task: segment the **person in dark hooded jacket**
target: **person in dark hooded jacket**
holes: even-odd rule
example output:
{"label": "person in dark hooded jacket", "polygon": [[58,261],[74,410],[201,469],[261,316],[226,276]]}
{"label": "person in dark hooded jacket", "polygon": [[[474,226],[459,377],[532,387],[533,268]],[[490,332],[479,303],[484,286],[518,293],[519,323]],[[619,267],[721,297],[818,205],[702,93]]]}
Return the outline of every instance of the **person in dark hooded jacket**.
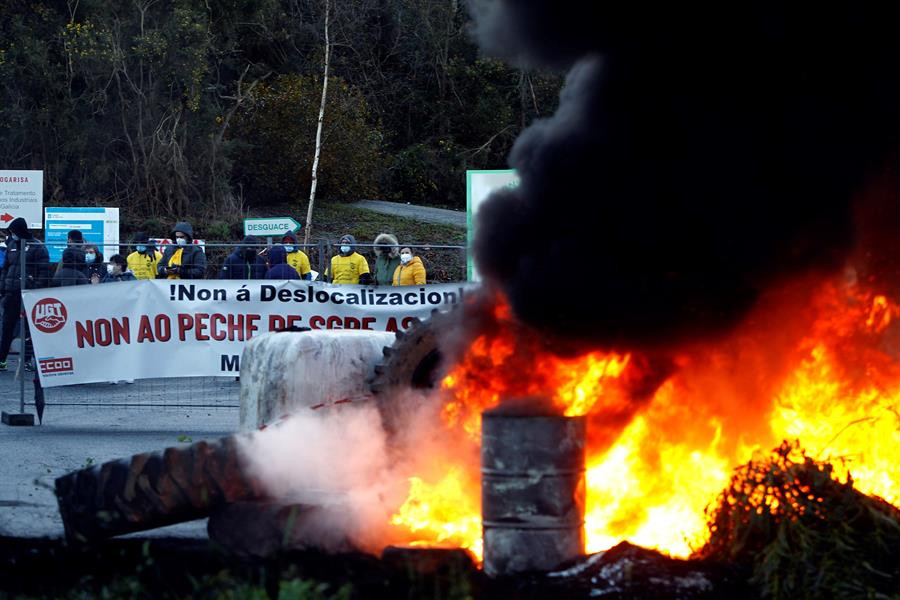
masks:
{"label": "person in dark hooded jacket", "polygon": [[201,279],[205,277],[206,263],[206,255],[199,246],[193,245],[193,230],[190,224],[186,222],[178,222],[171,233],[171,238],[176,244],[166,246],[162,257],[157,266],[157,278],[164,279]]}
{"label": "person in dark hooded jacket", "polygon": [[270,264],[271,265],[265,277],[266,279],[287,280],[298,280],[302,278],[292,266],[287,263],[287,252],[283,245],[276,245],[271,247],[268,253]]}
{"label": "person in dark hooded jacket", "polygon": [[88,277],[84,274],[85,264],[85,251],[80,247],[72,246],[66,248],[63,252],[59,267],[50,284],[51,287],[61,287],[75,285],[82,285],[90,283]]}
{"label": "person in dark hooded jacket", "polygon": [[14,331],[22,310],[21,291],[23,274],[21,268],[20,249],[26,244],[24,281],[26,290],[46,287],[49,277],[49,255],[45,245],[34,237],[28,229],[26,219],[19,217],[11,222],[8,228],[7,250],[2,278],[0,278],[0,291],[3,295],[3,303],[2,332],[0,332],[0,371],[7,368],[7,359],[12,341]]}
{"label": "person in dark hooded jacket", "polygon": [[371,280],[370,271],[366,259],[355,251],[355,238],[348,234],[341,237],[339,248],[340,254],[333,256],[329,270],[327,274],[332,282],[338,284],[368,284]]}
{"label": "person in dark hooded jacket", "polygon": [[247,235],[242,242],[225,260],[219,274],[219,279],[265,279],[267,268],[265,259],[258,254],[259,239],[251,235]]}

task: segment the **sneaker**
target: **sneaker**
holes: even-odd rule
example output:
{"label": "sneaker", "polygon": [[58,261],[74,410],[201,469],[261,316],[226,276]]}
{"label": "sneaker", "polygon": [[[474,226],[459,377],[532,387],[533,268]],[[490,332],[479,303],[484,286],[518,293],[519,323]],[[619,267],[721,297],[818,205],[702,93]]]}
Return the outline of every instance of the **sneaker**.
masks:
{"label": "sneaker", "polygon": [[35,365],[33,359],[30,359],[25,362],[24,367],[25,371],[32,372],[35,370]]}
{"label": "sneaker", "polygon": [[8,369],[8,365],[7,361],[0,361],[0,371],[7,371]]}

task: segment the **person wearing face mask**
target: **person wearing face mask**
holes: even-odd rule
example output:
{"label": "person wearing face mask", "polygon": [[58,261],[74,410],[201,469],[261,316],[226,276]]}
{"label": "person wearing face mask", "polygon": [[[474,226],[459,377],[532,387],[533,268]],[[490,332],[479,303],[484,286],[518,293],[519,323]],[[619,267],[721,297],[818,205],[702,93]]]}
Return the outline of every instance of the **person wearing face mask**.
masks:
{"label": "person wearing face mask", "polygon": [[148,234],[144,232],[137,232],[133,237],[134,251],[128,255],[126,260],[127,266],[126,270],[131,271],[136,279],[152,279],[156,277],[157,273],[157,267],[162,255],[156,248],[154,243],[150,241]]}
{"label": "person wearing face mask", "polygon": [[249,235],[244,238],[242,242],[225,260],[219,274],[219,279],[236,279],[240,280],[253,279],[264,279],[267,271],[266,260],[259,255],[260,240],[256,236]]}
{"label": "person wearing face mask", "polygon": [[398,239],[393,235],[386,233],[381,233],[374,239],[374,252],[376,256],[374,272],[374,281],[375,285],[391,285],[394,273],[400,262]]}
{"label": "person wearing face mask", "polygon": [[[13,338],[13,334],[19,319],[22,308],[21,288],[23,275],[21,271],[20,254],[21,248],[25,247],[25,289],[45,288],[49,281],[49,255],[45,245],[34,237],[28,229],[27,222],[24,218],[19,217],[12,220],[8,227],[7,250],[2,280],[0,278],[0,292],[3,296],[2,334],[0,332],[0,370],[7,370],[7,359]],[[27,335],[27,328],[22,324],[22,335]]]}
{"label": "person wearing face mask", "polygon": [[87,267],[86,275],[93,284],[99,284],[106,272],[104,264],[103,254],[96,245],[89,244],[84,246],[85,263]]}
{"label": "person wearing face mask", "polygon": [[136,277],[127,267],[127,262],[125,258],[118,254],[111,256],[106,267],[106,273],[100,283],[135,281]]}
{"label": "person wearing face mask", "polygon": [[364,284],[366,279],[371,279],[368,263],[364,257],[355,251],[356,240],[352,235],[348,234],[341,237],[339,249],[341,253],[332,257],[330,267],[326,274],[334,284],[359,284],[362,280]]}
{"label": "person wearing face mask", "polygon": [[400,250],[400,264],[396,269],[393,276],[393,286],[420,285],[426,284],[426,271],[421,259],[417,256],[413,256],[412,252],[410,248],[404,248]]}
{"label": "person wearing face mask", "polygon": [[193,240],[193,230],[190,224],[186,222],[178,222],[171,233],[171,238],[175,243],[171,245],[167,245],[157,266],[157,278],[164,279],[200,279],[204,278],[206,267],[206,256],[200,247],[192,244]]}
{"label": "person wearing face mask", "polygon": [[286,253],[286,264],[293,268],[302,279],[311,281],[312,277],[310,263],[309,259],[306,253],[302,251],[298,245],[298,238],[292,231],[283,236],[282,242]]}

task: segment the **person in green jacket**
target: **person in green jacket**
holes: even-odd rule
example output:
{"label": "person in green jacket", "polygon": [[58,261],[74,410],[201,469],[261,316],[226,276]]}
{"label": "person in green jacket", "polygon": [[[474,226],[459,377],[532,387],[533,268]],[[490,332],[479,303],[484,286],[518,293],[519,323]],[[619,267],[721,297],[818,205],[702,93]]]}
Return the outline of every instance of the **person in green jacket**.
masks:
{"label": "person in green jacket", "polygon": [[385,233],[381,233],[374,239],[374,252],[376,256],[374,274],[374,281],[376,285],[391,285],[393,280],[393,275],[396,269],[400,265],[399,244],[397,237],[391,234]]}

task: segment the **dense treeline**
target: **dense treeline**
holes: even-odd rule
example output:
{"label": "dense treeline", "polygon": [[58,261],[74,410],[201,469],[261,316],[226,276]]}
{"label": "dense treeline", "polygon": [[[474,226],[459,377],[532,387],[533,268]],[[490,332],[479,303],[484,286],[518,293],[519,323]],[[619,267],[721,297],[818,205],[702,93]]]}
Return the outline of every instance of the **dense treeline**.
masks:
{"label": "dense treeline", "polygon": [[[46,205],[117,205],[136,214],[166,218],[186,214],[203,217],[288,201],[304,208],[308,195],[322,80],[325,0],[5,0],[0,6],[0,169],[44,169]],[[332,63],[317,196],[327,201],[375,198],[461,207],[465,203],[464,170],[475,168],[502,168],[514,138],[526,124],[555,110],[561,76],[521,70],[482,56],[469,35],[470,16],[460,0],[331,0]]]}

